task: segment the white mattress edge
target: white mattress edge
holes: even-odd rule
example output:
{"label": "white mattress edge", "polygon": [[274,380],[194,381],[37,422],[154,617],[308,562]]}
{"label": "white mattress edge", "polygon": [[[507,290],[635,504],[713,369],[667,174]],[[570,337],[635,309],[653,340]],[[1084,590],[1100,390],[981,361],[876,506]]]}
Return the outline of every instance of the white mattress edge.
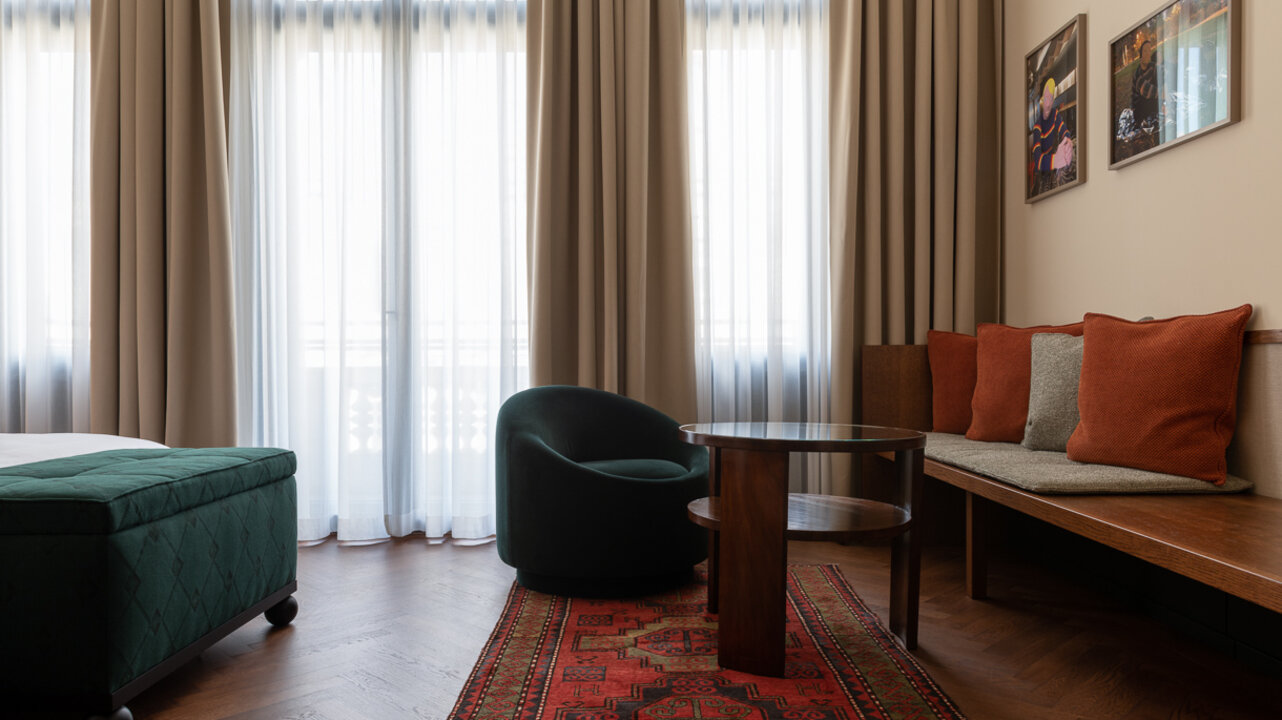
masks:
{"label": "white mattress edge", "polygon": [[168,447],[162,444],[142,439],[91,433],[0,433],[0,468],[115,449],[153,449]]}

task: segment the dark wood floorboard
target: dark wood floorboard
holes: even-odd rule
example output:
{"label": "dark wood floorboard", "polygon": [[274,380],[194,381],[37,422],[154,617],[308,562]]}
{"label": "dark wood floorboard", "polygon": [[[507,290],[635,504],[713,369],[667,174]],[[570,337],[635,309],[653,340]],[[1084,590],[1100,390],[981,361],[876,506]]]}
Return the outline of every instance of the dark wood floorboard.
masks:
{"label": "dark wood floorboard", "polygon": [[[989,600],[975,601],[964,596],[963,555],[960,548],[927,548],[923,561],[920,637],[915,656],[969,717],[978,720],[1145,720],[1152,719],[1261,720],[1282,718],[1282,680],[1256,672],[1224,653],[1184,636],[1164,624],[1129,607],[1110,595],[1078,585],[1064,575],[1024,561],[998,556],[990,560]],[[860,596],[885,622],[888,606],[889,551],[881,547],[846,547],[825,543],[791,543],[791,562],[838,563]]]}
{"label": "dark wood floorboard", "polygon": [[[428,546],[419,538],[363,547],[341,547],[332,542],[299,550],[300,614],[292,627],[276,631],[259,618],[230,636],[130,704],[139,720],[235,718],[239,720],[392,720],[446,717],[505,603],[515,573],[498,559],[494,546]],[[1095,591],[1080,588],[1064,576],[1023,561],[993,558],[989,601],[964,598],[961,550],[927,547],[923,567],[919,660],[973,720],[1258,719],[1282,717],[1282,681],[1253,672],[1237,661]],[[889,548],[846,547],[828,543],[792,543],[790,562],[837,563],[864,600],[885,621],[888,606]]]}

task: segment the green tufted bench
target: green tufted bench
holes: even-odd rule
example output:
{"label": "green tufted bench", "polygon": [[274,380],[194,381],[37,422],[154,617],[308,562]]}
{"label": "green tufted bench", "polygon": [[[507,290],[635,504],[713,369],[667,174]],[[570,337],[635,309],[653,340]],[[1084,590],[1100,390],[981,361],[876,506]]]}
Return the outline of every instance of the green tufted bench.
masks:
{"label": "green tufted bench", "polygon": [[0,698],[0,716],[14,709],[69,709],[131,717],[124,703],[259,613],[276,625],[287,625],[295,615],[297,521],[294,453],[270,448],[165,449],[116,450],[0,468]]}

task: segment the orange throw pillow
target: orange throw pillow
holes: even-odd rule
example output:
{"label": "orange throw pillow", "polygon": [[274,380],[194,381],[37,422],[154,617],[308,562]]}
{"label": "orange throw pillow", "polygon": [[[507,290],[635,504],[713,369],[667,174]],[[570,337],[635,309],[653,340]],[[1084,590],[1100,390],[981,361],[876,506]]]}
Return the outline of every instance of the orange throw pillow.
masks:
{"label": "orange throw pillow", "polygon": [[1227,475],[1226,452],[1236,426],[1236,404],[1244,329],[1253,311],[1250,304],[1210,315],[1191,315],[1138,323],[1105,315],[1087,314],[1079,401],[1080,423],[1068,441],[1067,454],[1072,460],[1116,465],[1196,478],[1221,486]]}
{"label": "orange throw pillow", "polygon": [[1079,322],[1070,325],[1017,328],[999,324],[980,323],[977,334],[976,384],[972,402],[972,421],[964,436],[973,440],[1018,443],[1022,441],[1027,419],[1031,371],[1031,337],[1038,333],[1062,333],[1079,337],[1083,331],[1083,324]]}
{"label": "orange throw pillow", "polygon": [[971,425],[971,405],[976,383],[976,360],[977,340],[974,336],[953,332],[929,330],[927,336],[928,353],[932,385],[933,431],[960,434],[964,434]]}

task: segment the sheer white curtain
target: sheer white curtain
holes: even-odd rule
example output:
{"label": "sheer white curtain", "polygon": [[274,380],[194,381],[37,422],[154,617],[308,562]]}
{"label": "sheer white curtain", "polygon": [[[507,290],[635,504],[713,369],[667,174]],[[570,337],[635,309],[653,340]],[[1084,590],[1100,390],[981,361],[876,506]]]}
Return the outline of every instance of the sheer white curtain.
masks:
{"label": "sheer white curtain", "polygon": [[[827,44],[826,3],[822,0],[687,0],[691,180],[694,248],[699,420],[704,421],[827,421],[829,417],[829,345],[827,111]],[[793,484],[816,490],[819,463],[794,467]]]}
{"label": "sheer white curtain", "polygon": [[0,432],[88,431],[89,375],[88,337],[89,83],[89,0],[0,0]]}
{"label": "sheer white curtain", "polygon": [[298,453],[300,539],[320,539],[336,531],[340,540],[371,540],[423,531],[429,538],[479,539],[494,534],[493,425],[501,401],[528,383],[528,335],[525,308],[525,102],[524,3],[513,0],[237,0],[233,3],[231,137],[239,338],[240,441],[293,448]]}

